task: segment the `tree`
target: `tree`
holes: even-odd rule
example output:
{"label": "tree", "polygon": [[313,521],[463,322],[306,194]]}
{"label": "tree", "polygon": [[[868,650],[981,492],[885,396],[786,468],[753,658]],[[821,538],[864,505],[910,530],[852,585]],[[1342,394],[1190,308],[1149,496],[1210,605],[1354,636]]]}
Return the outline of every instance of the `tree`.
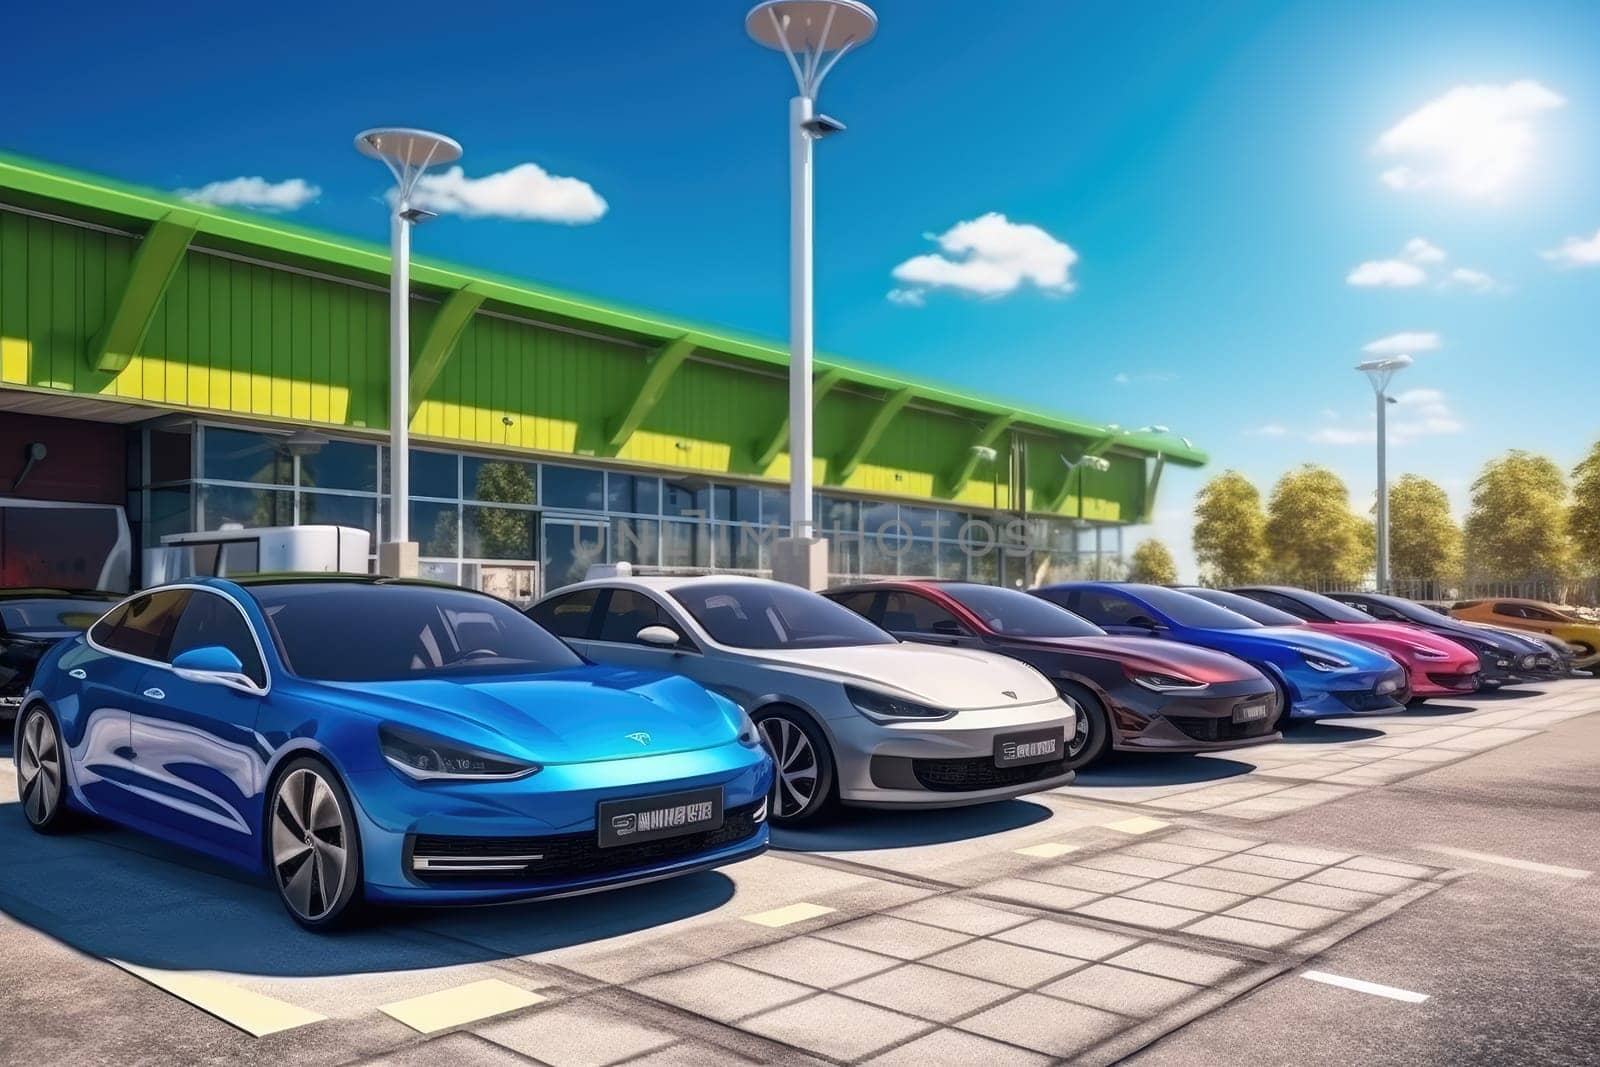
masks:
{"label": "tree", "polygon": [[1169,550],[1162,541],[1152,538],[1141,541],[1135,549],[1128,564],[1127,580],[1134,582],[1167,585],[1175,584],[1178,578],[1175,562]]}
{"label": "tree", "polygon": [[1268,502],[1265,538],[1273,572],[1279,579],[1296,584],[1314,584],[1319,578],[1347,585],[1362,578],[1369,554],[1362,519],[1350,512],[1348,488],[1334,472],[1318,465],[1307,464],[1285,474],[1277,483]]}
{"label": "tree", "polygon": [[[468,555],[494,559],[532,559],[534,552],[534,512],[502,508],[475,507],[468,510]],[[527,465],[510,461],[485,461],[478,467],[473,493],[475,500],[523,504],[534,504],[536,491]]]}
{"label": "tree", "polygon": [[1255,581],[1261,576],[1266,558],[1264,535],[1265,518],[1262,512],[1260,493],[1250,481],[1237,471],[1228,470],[1206,484],[1197,496],[1192,541],[1196,557],[1206,580],[1219,585],[1232,585]]}
{"label": "tree", "polygon": [[1577,564],[1588,574],[1600,576],[1600,441],[1597,441],[1586,456],[1573,470],[1573,501],[1569,515],[1569,532]]}
{"label": "tree", "polygon": [[1462,558],[1462,538],[1460,529],[1451,515],[1448,495],[1439,485],[1419,475],[1404,474],[1389,488],[1390,554],[1390,573],[1398,577],[1412,579],[1444,580],[1459,577]]}
{"label": "tree", "polygon": [[1465,523],[1464,544],[1468,577],[1500,581],[1552,580],[1566,576],[1571,555],[1568,538],[1567,487],[1562,470],[1549,458],[1521,450],[1513,450],[1488,463],[1472,487],[1472,503]]}

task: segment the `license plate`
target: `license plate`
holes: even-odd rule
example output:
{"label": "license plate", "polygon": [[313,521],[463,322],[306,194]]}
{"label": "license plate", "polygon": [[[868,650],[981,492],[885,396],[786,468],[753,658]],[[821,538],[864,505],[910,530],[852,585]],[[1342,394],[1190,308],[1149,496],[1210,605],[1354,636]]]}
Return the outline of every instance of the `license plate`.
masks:
{"label": "license plate", "polygon": [[603,848],[627,845],[718,829],[724,824],[723,795],[720,786],[678,793],[600,802],[598,806],[598,845]]}
{"label": "license plate", "polygon": [[1063,732],[1058,729],[1014,733],[998,736],[995,741],[994,760],[997,767],[1021,766],[1053,761],[1061,758],[1063,754]]}
{"label": "license plate", "polygon": [[1268,706],[1263,703],[1254,703],[1236,707],[1231,718],[1237,723],[1244,723],[1262,720],[1268,716]]}

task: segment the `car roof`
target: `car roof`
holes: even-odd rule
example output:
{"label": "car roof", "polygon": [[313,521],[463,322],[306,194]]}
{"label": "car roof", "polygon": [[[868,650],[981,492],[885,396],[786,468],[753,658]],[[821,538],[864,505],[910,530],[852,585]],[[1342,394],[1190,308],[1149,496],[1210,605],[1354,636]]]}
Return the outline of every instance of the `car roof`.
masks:
{"label": "car roof", "polygon": [[77,589],[50,587],[18,587],[12,588],[0,589],[0,600],[35,599],[98,599],[108,601],[119,600],[128,594],[105,590],[91,589]]}
{"label": "car roof", "polygon": [[691,575],[620,575],[588,579],[552,590],[546,596],[589,588],[633,588],[665,591],[701,585],[717,585],[740,584],[756,587],[773,584],[773,580],[747,575],[725,574],[695,574]]}
{"label": "car roof", "polygon": [[388,576],[337,572],[282,572],[187,579],[162,584],[206,584],[226,582],[245,588],[279,585],[306,584],[400,585],[474,591],[448,583],[416,578],[397,578]]}

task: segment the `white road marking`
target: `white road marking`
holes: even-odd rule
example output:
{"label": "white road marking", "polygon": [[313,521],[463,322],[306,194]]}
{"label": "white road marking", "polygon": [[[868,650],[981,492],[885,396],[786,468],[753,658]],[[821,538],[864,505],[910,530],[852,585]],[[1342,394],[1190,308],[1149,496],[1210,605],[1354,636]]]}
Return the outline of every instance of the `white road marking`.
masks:
{"label": "white road marking", "polygon": [[744,916],[744,920],[760,925],[775,928],[786,926],[833,912],[833,908],[806,902],[802,902],[760,913]]}
{"label": "white road marking", "polygon": [[1444,846],[1420,845],[1423,850],[1449,855],[1454,857],[1577,880],[1590,877],[1594,872],[1586,870],[1553,865],[1510,857],[1484,853]]}
{"label": "white road marking", "polygon": [[1421,1003],[1429,999],[1429,995],[1318,971],[1305,971],[1299,976],[1309,980],[1409,1003]]}
{"label": "white road marking", "polygon": [[1065,844],[1053,842],[1047,842],[1040,844],[1024,847],[1013,850],[1017,854],[1030,857],[1051,859],[1062,856],[1078,850],[1079,846]]}
{"label": "white road marking", "polygon": [[545,997],[497,979],[487,979],[381,1006],[379,1010],[420,1033],[428,1034],[541,1003]]}
{"label": "white road marking", "polygon": [[203,973],[165,970],[137,965],[109,957],[109,962],[162,990],[257,1038],[270,1034],[325,1020],[324,1016],[299,1007],[234,985]]}
{"label": "white road marking", "polygon": [[1144,816],[1136,817],[1109,823],[1103,825],[1107,828],[1130,834],[1144,834],[1167,827],[1170,823],[1160,820]]}

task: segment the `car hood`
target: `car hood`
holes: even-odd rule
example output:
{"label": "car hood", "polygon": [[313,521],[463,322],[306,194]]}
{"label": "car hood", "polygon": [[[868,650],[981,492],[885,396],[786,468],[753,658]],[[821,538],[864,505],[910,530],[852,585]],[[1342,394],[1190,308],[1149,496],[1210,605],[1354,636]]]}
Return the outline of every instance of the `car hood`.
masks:
{"label": "car hood", "polygon": [[1364,670],[1383,670],[1395,667],[1395,661],[1383,652],[1344,638],[1318,632],[1307,626],[1284,626],[1239,630],[1214,630],[1202,631],[1225,645],[1228,651],[1256,648],[1263,651],[1288,650],[1334,658],[1350,663],[1352,667]]}
{"label": "car hood", "polygon": [[741,722],[736,706],[683,677],[622,668],[589,666],[539,675],[483,675],[467,678],[436,678],[364,683],[324,683],[360,697],[368,713],[439,736],[544,764],[578,763],[657,755],[712,747],[737,740]]}
{"label": "car hood", "polygon": [[829,676],[843,683],[890,692],[933,707],[959,711],[1028,705],[1058,699],[1054,685],[1031,667],[996,653],[913,643],[900,643],[818,649],[762,650],[751,658],[774,666]]}
{"label": "car hood", "polygon": [[1462,627],[1466,633],[1504,646],[1506,650],[1520,654],[1545,651],[1545,646],[1530,634],[1488,624],[1462,621],[1458,625]]}
{"label": "car hood", "polygon": [[1243,661],[1228,654],[1201,647],[1165,642],[1144,637],[1096,636],[1049,638],[1006,638],[1006,644],[1092,654],[1114,659],[1139,669],[1176,672],[1206,683],[1221,683],[1261,679],[1262,675]]}
{"label": "car hood", "polygon": [[1397,648],[1406,653],[1421,648],[1454,658],[1461,658],[1472,654],[1470,650],[1450,640],[1447,636],[1408,624],[1378,621],[1370,623],[1353,623],[1337,622],[1312,624],[1318,631],[1349,640],[1374,645],[1381,648]]}

